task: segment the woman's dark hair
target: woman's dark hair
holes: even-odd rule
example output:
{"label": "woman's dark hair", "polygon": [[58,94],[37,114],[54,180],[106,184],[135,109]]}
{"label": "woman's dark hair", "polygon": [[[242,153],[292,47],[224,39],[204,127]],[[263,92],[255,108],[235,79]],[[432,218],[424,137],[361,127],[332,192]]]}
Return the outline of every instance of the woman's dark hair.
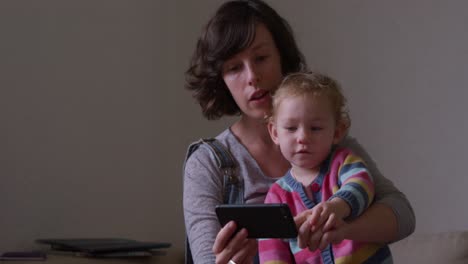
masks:
{"label": "woman's dark hair", "polygon": [[282,71],[283,75],[293,72],[306,70],[305,58],[297,47],[292,30],[287,21],[282,18],[277,12],[264,2],[260,0],[237,0],[224,3],[206,25],[197,43],[196,49],[191,60],[189,68],[186,72],[186,89],[193,91],[193,97],[201,104],[203,115],[210,120],[218,119],[224,115],[240,115],[240,110],[226,86],[222,77],[222,64],[231,57],[249,46],[255,38],[255,28],[258,23],[264,24],[271,34],[280,54]]}

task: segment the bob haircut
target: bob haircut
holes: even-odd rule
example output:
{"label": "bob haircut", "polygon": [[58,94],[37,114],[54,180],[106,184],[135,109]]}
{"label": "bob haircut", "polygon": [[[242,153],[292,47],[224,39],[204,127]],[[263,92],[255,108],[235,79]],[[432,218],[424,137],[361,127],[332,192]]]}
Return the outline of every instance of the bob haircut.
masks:
{"label": "bob haircut", "polygon": [[302,71],[307,67],[303,55],[297,47],[291,27],[275,10],[261,0],[236,0],[227,2],[221,5],[215,14],[207,23],[198,41],[186,75],[186,89],[191,90],[195,99],[199,102],[204,116],[210,120],[216,120],[225,115],[240,115],[240,109],[232,97],[222,77],[222,65],[228,59],[251,45],[255,37],[255,28],[258,23],[264,24],[271,34],[280,54],[282,71],[283,75],[293,72]]}

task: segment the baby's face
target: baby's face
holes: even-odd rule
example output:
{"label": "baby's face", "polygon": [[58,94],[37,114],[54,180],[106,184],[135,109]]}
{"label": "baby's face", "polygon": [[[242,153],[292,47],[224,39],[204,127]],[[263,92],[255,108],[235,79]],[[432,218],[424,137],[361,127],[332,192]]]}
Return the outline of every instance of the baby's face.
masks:
{"label": "baby's face", "polygon": [[293,167],[298,167],[308,169],[313,169],[318,168],[323,161],[327,158],[333,144],[337,143],[336,137],[336,122],[334,117],[330,100],[324,96],[304,95],[306,96],[299,96],[287,97],[282,100],[278,107],[272,128],[272,137],[275,143],[279,145],[282,153],[286,159],[290,161]]}

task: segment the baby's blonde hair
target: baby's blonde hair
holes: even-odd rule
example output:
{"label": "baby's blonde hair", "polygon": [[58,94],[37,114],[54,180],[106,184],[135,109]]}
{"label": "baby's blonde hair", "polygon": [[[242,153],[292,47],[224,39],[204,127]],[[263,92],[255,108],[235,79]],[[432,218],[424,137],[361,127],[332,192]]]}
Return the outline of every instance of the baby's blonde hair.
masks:
{"label": "baby's blonde hair", "polygon": [[283,80],[279,87],[273,95],[272,108],[270,119],[270,121],[274,121],[274,119],[277,114],[277,110],[283,99],[287,97],[292,97],[309,95],[318,96],[324,96],[330,100],[334,117],[337,125],[342,124],[347,131],[350,126],[351,122],[346,105],[346,99],[342,93],[339,84],[334,80],[326,75],[314,72],[299,72],[287,75]]}

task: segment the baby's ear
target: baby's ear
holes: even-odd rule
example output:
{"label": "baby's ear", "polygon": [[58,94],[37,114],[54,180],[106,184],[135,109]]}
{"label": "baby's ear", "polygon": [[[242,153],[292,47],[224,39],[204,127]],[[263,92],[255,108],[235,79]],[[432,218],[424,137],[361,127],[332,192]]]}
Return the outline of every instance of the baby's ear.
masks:
{"label": "baby's ear", "polygon": [[349,127],[347,123],[343,122],[338,122],[338,123],[335,128],[334,138],[333,140],[333,144],[337,144],[346,136]]}
{"label": "baby's ear", "polygon": [[277,145],[279,144],[278,140],[278,136],[276,124],[271,120],[269,120],[267,126],[268,126],[268,130],[273,142]]}

